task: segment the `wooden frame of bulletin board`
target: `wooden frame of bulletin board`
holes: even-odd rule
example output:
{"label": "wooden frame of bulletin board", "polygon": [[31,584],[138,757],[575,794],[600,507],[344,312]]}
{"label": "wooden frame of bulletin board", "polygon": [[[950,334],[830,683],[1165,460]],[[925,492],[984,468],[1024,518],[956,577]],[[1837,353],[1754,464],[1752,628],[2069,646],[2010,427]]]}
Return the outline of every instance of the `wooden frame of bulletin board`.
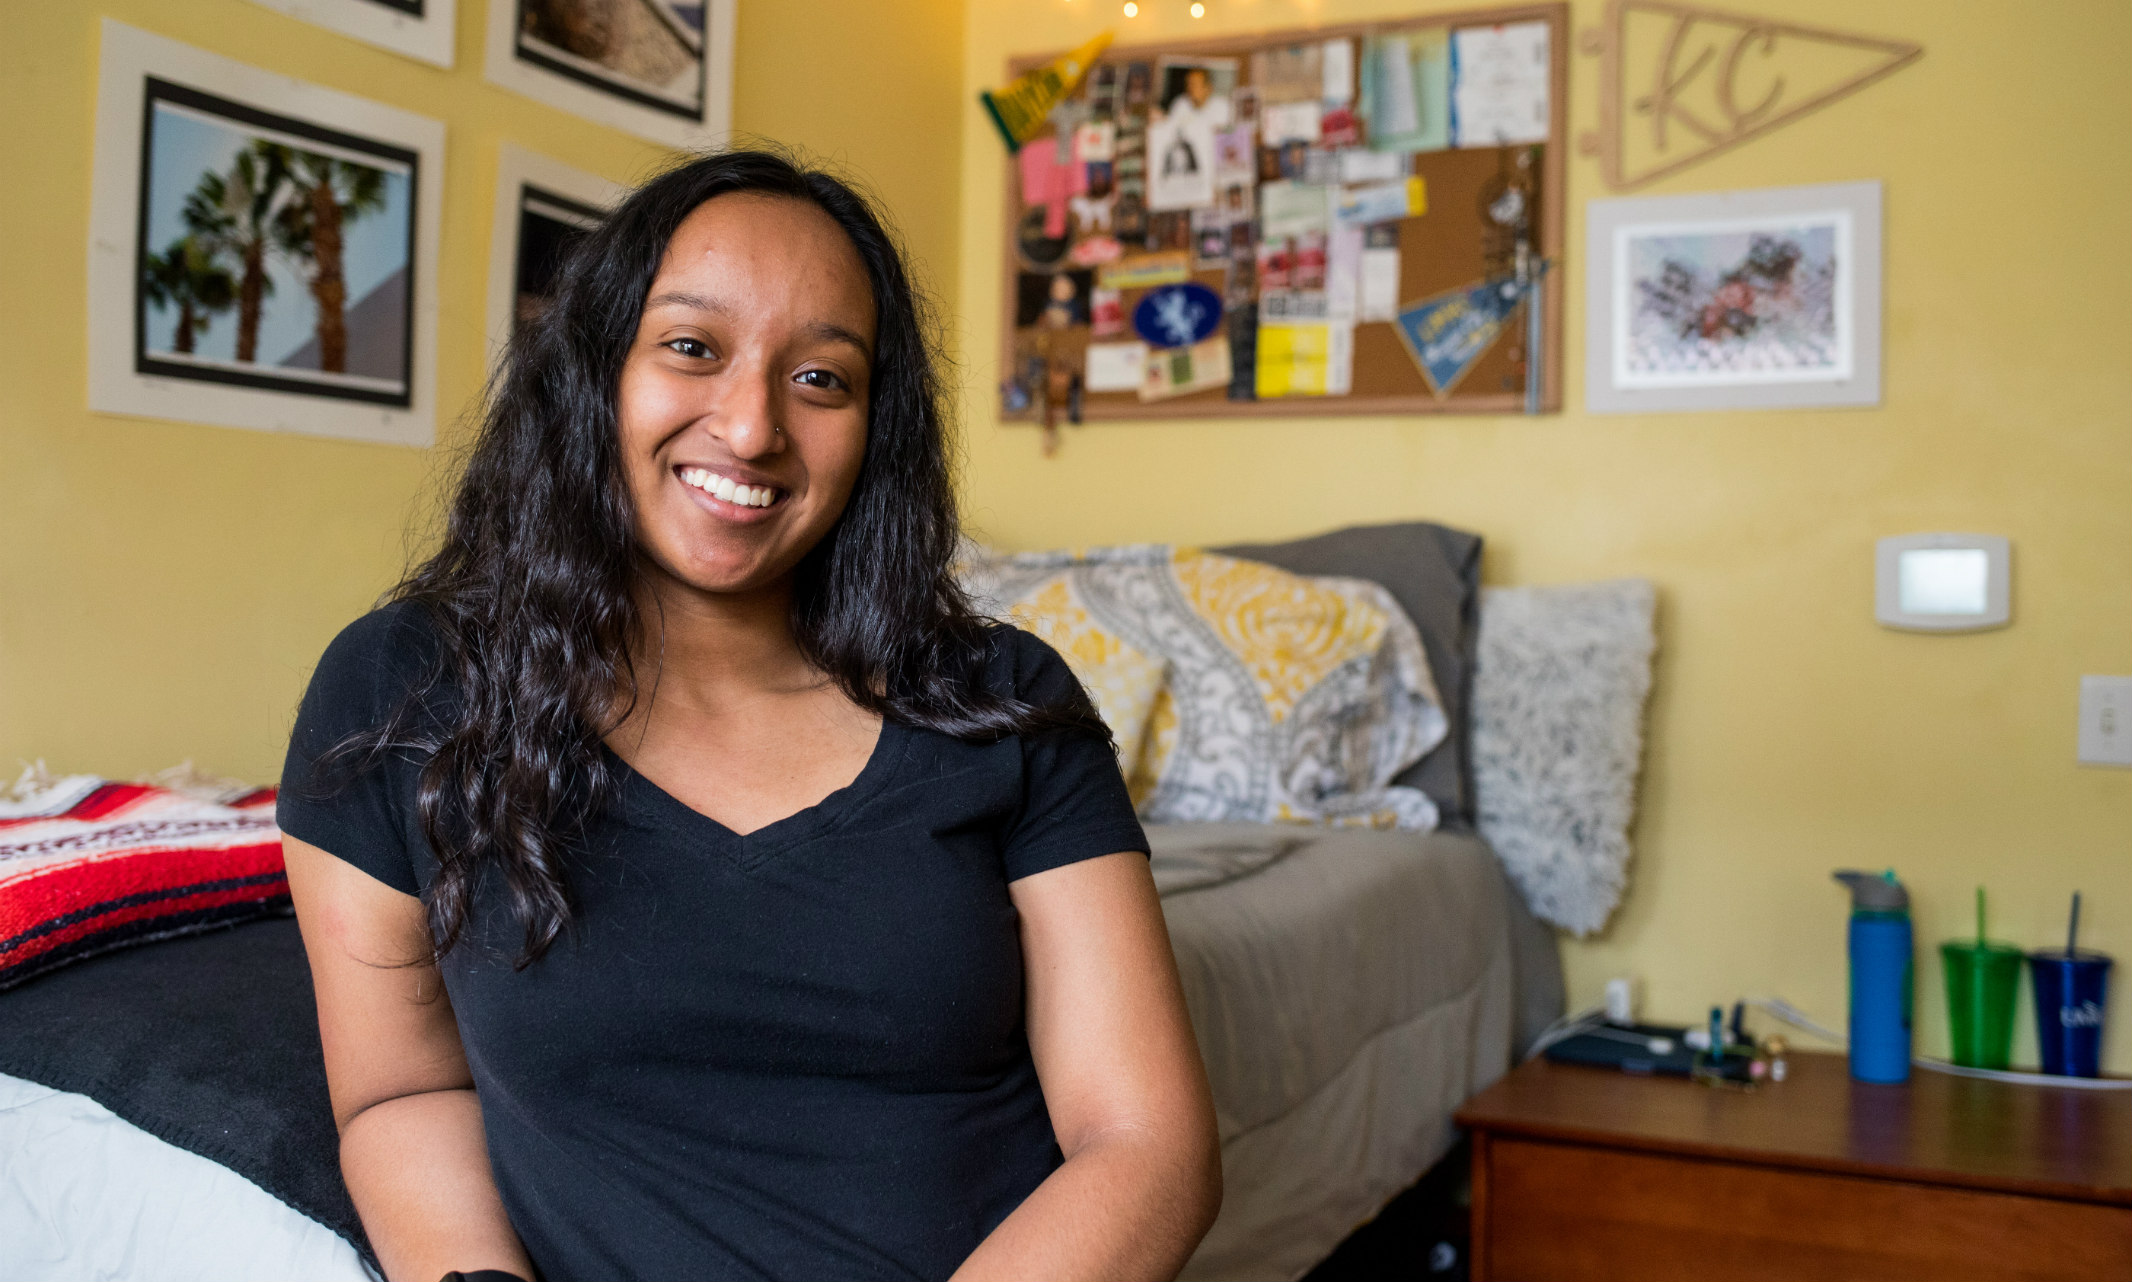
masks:
{"label": "wooden frame of bulletin board", "polygon": [[[1314,415],[1553,412],[1561,405],[1567,70],[1571,49],[1566,3],[1491,8],[1107,50],[1072,97],[1046,130],[1009,159],[1004,207],[1001,411],[1005,421]],[[1214,200],[1194,213],[1154,209],[1158,141],[1170,152],[1198,112],[1218,126]],[[1117,386],[1130,368],[1140,300],[1164,287],[1167,328],[1154,326],[1141,390],[1097,390],[1082,383],[1091,375]],[[1327,188],[1322,234],[1296,221],[1296,198]],[[1459,136],[1462,126],[1524,129],[1508,146]],[[1300,141],[1311,114],[1300,98],[1322,76],[1316,145]],[[1341,119],[1338,101],[1337,44],[1344,44],[1353,95]],[[1392,70],[1410,71],[1414,105],[1393,107]],[[1010,77],[1050,61],[1046,54],[1010,60]],[[1231,379],[1200,390],[1217,372],[1225,339]],[[1416,127],[1373,140],[1371,123]],[[1271,208],[1280,227],[1300,234],[1265,237]],[[1196,61],[1212,68],[1195,86],[1185,70]],[[1254,130],[1248,154],[1233,135]],[[1165,170],[1163,201],[1178,197]],[[1484,115],[1508,103],[1521,114]],[[1165,98],[1182,111],[1153,110]]]}

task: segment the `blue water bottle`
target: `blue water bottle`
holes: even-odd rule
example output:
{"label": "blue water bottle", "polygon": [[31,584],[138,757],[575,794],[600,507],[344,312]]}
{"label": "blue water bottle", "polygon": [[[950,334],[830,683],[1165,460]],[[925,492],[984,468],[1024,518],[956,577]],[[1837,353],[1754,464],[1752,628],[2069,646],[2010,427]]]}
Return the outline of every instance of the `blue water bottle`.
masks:
{"label": "blue water bottle", "polygon": [[1858,871],[1838,871],[1833,876],[1848,887],[1854,899],[1848,934],[1850,973],[1849,1034],[1850,1073],[1856,1081],[1895,1084],[1909,1078],[1912,1046],[1912,930],[1907,892],[1891,870],[1878,876]]}

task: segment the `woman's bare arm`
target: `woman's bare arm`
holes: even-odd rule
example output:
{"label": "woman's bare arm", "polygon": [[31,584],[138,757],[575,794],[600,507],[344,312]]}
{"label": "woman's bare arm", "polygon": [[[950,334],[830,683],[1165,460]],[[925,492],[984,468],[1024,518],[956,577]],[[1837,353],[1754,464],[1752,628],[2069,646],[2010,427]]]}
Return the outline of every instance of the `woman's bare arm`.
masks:
{"label": "woman's bare arm", "polygon": [[435,966],[426,963],[428,939],[422,903],[312,845],[284,836],[288,877],[314,980],[331,1102],[340,1133],[342,1172],[371,1243],[391,1282],[434,1282],[451,1270],[502,1269],[530,1279],[534,1270],[507,1217],[489,1167],[480,1110],[451,1008]]}
{"label": "woman's bare arm", "polygon": [[1146,856],[1128,851],[1061,867],[1010,883],[1010,893],[1021,916],[1029,1040],[1064,1163],[978,1247],[955,1275],[956,1281],[1073,1279],[1130,1282],[1173,1278],[1211,1224],[1220,1201],[1219,1151],[1211,1099]]}

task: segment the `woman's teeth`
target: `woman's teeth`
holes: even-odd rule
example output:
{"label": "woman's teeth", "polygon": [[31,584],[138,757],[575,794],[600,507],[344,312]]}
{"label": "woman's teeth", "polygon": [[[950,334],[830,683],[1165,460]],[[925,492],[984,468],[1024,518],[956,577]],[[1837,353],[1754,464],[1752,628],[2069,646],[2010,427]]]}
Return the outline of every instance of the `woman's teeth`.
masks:
{"label": "woman's teeth", "polygon": [[777,499],[779,492],[772,487],[759,487],[737,484],[733,480],[703,468],[681,468],[679,475],[684,483],[709,493],[723,501],[741,506],[767,507]]}

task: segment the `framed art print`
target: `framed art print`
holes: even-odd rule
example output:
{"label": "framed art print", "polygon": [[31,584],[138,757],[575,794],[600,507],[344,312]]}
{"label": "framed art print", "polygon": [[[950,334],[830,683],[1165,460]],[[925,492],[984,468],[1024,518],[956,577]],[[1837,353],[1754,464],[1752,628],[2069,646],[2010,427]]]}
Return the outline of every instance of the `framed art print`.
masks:
{"label": "framed art print", "polygon": [[103,26],[89,253],[89,400],[92,410],[244,428],[292,432],[426,446],[434,437],[437,252],[444,130],[438,122],[219,57],[106,19]]}
{"label": "framed art print", "polygon": [[700,148],[720,143],[730,131],[735,0],[488,0],[486,75],[490,81],[557,108],[677,148]]}
{"label": "framed art print", "polygon": [[564,258],[626,193],[621,185],[574,168],[506,141],[500,149],[490,255],[487,324],[492,355],[503,351],[517,326],[545,311],[552,296],[557,272]]}
{"label": "framed art print", "polygon": [[433,65],[449,69],[454,63],[455,0],[253,0],[266,7]]}
{"label": "framed art print", "polygon": [[1591,201],[1587,215],[1588,314],[1587,401],[1593,411],[1614,412],[1877,405],[1880,401],[1881,189],[1877,181],[1683,196]]}

